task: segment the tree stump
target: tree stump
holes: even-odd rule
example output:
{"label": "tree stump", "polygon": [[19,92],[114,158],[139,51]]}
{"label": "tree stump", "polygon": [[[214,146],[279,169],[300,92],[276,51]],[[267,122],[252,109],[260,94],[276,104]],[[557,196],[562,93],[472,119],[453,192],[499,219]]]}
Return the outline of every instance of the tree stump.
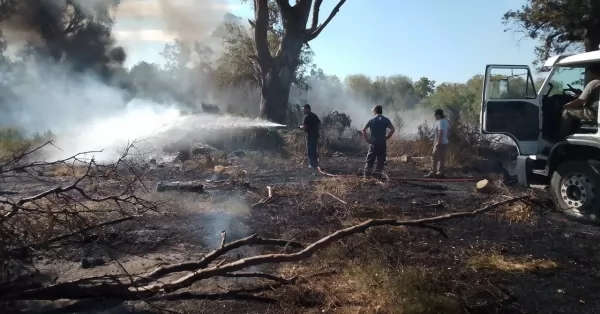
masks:
{"label": "tree stump", "polygon": [[476,184],[476,191],[480,193],[489,193],[495,190],[496,188],[492,181],[491,181],[487,179],[485,179],[478,181]]}

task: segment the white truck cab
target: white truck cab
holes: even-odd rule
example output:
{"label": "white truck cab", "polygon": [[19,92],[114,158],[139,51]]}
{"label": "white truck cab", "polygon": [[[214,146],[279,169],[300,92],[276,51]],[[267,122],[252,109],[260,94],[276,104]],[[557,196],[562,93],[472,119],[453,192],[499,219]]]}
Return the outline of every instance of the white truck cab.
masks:
{"label": "white truck cab", "polygon": [[[568,54],[551,57],[545,62],[544,67],[550,68],[550,72],[537,92],[532,72],[527,65],[487,65],[484,80],[481,114],[481,133],[486,134],[500,134],[508,136],[516,143],[518,150],[516,169],[519,183],[526,186],[533,184],[550,185],[556,207],[570,217],[587,222],[600,223],[600,134],[598,128],[598,117],[590,121],[577,121],[570,134],[565,137],[559,134],[564,104],[577,98],[585,86],[586,68],[591,65],[600,64],[600,51],[577,54]],[[589,101],[597,102],[600,95],[600,89],[593,91],[594,95]]]}

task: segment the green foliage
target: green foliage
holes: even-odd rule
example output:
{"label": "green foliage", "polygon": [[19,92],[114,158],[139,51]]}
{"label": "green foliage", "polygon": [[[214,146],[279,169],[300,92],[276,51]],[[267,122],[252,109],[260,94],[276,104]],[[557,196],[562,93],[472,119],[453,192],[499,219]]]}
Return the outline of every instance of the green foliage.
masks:
{"label": "green foliage", "polygon": [[16,128],[8,127],[0,128],[0,161],[10,158],[14,155],[25,151],[32,148],[36,145],[40,145],[52,139],[55,136],[49,131],[42,134],[34,134],[30,136],[25,136],[21,131]]}
{"label": "green foliage", "polygon": [[[224,52],[218,61],[217,76],[217,82],[220,87],[234,86],[237,87],[248,86],[256,88],[260,87],[260,69],[256,63],[257,55],[253,33],[250,29],[240,23],[229,22],[222,26]],[[314,54],[308,46],[304,46],[301,51],[299,64],[296,70],[295,77],[293,83],[301,89],[306,91],[309,88],[307,78],[314,69],[313,59]],[[279,18],[275,11],[271,10],[271,20],[272,26],[268,34],[269,51],[277,51],[281,43],[283,32]]]}
{"label": "green foliage", "polygon": [[352,122],[350,118],[347,114],[336,111],[330,111],[330,112],[322,116],[321,120],[324,129],[335,130],[339,135],[347,129],[351,127],[351,122]]}
{"label": "green foliage", "polygon": [[217,83],[219,87],[225,87],[232,86],[237,87],[248,86],[256,88],[260,87],[260,71],[250,58],[256,54],[254,44],[254,40],[248,30],[240,24],[232,23],[228,23],[223,26],[224,30],[223,45],[224,50],[218,62],[218,66],[216,72]]}
{"label": "green foliage", "polygon": [[419,98],[423,99],[429,97],[435,90],[435,81],[430,79],[426,77],[421,77],[418,81],[414,83],[414,87],[415,93]]}
{"label": "green foliage", "polygon": [[541,66],[545,60],[552,55],[575,51],[578,52],[583,50],[587,51],[598,50],[600,43],[600,1],[578,0],[529,0],[518,10],[511,10],[504,14],[503,21],[505,25],[512,25],[515,31],[521,32],[531,39],[539,40],[539,45],[535,48],[536,60],[536,65]]}
{"label": "green foliage", "polygon": [[[397,110],[413,109],[423,98],[419,94],[423,92],[416,89],[415,84],[411,79],[403,75],[397,75],[386,77],[381,76],[373,79],[363,74],[348,75],[344,80],[344,84],[348,89],[374,103],[380,104],[388,109]],[[429,82],[433,82],[425,78],[421,78]],[[334,80],[338,78],[331,78]]]}
{"label": "green foliage", "polygon": [[442,108],[449,112],[461,112],[466,120],[476,122],[480,110],[483,82],[483,78],[480,74],[472,78],[466,83],[443,83],[438,86],[435,91],[425,102],[428,107],[432,108]]}

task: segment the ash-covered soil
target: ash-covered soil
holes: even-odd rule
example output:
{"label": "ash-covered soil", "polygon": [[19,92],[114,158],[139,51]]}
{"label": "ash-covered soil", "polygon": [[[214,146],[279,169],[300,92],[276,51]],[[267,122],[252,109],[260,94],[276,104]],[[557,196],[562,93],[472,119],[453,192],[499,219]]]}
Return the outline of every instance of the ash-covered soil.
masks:
{"label": "ash-covered soil", "polygon": [[[600,313],[600,254],[597,248],[600,238],[600,229],[571,222],[551,211],[542,193],[507,187],[492,197],[474,192],[474,183],[422,182],[381,182],[353,177],[329,177],[311,171],[305,166],[278,158],[245,155],[234,158],[233,167],[245,171],[234,174],[216,174],[210,169],[169,163],[153,168],[153,188],[161,181],[203,180],[205,184],[205,193],[172,192],[152,193],[148,196],[166,203],[159,213],[144,214],[139,220],[108,227],[58,243],[49,252],[39,252],[34,261],[43,283],[61,282],[105,274],[144,273],[162,264],[198,260],[221,244],[221,231],[225,229],[227,241],[233,241],[255,233],[262,236],[310,243],[334,231],[370,219],[382,218],[413,219],[478,209],[492,202],[523,194],[535,194],[536,204],[518,203],[480,216],[447,221],[439,224],[450,238],[428,229],[393,227],[378,227],[338,242],[309,259],[298,263],[267,265],[250,270],[289,276],[295,273],[299,278],[296,284],[279,287],[271,282],[255,279],[216,278],[199,282],[186,289],[177,298],[161,297],[156,299],[131,301],[102,300],[39,302],[20,303],[21,308],[28,307],[30,313],[157,313],[169,310],[190,313],[575,313]],[[422,177],[426,172],[426,161],[403,163],[392,158],[385,167],[390,177]],[[354,174],[361,171],[363,158],[333,157],[326,160],[323,168],[331,173]],[[16,184],[5,190],[40,190],[58,184],[67,179],[49,178],[45,185],[35,181]],[[228,261],[263,253],[260,247],[246,247],[227,255]],[[251,206],[267,196],[267,186],[272,187],[274,199],[270,203]],[[481,176],[451,169],[456,176]],[[237,184],[226,180],[235,177]]]}

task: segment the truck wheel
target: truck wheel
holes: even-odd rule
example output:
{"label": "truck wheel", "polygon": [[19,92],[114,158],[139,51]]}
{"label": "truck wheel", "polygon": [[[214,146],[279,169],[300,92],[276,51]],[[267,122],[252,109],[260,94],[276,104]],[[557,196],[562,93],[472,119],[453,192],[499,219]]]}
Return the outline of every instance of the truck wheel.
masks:
{"label": "truck wheel", "polygon": [[574,160],[561,163],[553,174],[551,180],[551,185],[555,207],[569,217],[588,222],[597,223],[600,210],[600,173],[586,161]]}

